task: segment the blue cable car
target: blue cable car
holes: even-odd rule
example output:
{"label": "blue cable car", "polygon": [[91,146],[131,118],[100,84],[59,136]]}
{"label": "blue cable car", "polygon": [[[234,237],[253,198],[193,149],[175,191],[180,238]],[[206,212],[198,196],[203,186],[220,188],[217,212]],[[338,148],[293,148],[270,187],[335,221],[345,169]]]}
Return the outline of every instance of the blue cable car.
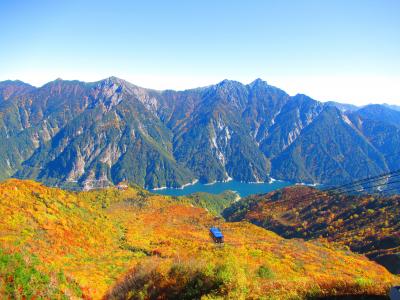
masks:
{"label": "blue cable car", "polygon": [[223,243],[224,241],[224,237],[219,228],[215,227],[211,227],[210,230],[210,234],[215,243]]}

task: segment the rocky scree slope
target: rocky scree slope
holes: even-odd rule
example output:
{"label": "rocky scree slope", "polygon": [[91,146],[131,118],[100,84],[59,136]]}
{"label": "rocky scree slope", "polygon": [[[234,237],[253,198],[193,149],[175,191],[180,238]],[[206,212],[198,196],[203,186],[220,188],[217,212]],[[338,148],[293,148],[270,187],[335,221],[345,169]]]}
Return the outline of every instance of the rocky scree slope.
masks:
{"label": "rocky scree slope", "polygon": [[398,157],[394,155],[400,150],[398,112],[385,107],[391,118],[381,118],[381,106],[356,111],[345,112],[302,95],[291,96],[259,79],[247,85],[234,81],[225,80],[215,85],[183,91],[158,91],[141,88],[119,78],[111,77],[98,82],[88,83],[77,81],[56,80],[38,88],[20,82],[6,81],[0,83],[0,141],[3,145],[0,150],[0,178],[14,177],[35,179],[50,185],[72,188],[92,188],[109,186],[124,180],[149,188],[164,187],[178,187],[196,180],[206,183],[233,179],[247,182],[268,181],[270,177],[298,182],[335,184],[385,172],[399,167]]}

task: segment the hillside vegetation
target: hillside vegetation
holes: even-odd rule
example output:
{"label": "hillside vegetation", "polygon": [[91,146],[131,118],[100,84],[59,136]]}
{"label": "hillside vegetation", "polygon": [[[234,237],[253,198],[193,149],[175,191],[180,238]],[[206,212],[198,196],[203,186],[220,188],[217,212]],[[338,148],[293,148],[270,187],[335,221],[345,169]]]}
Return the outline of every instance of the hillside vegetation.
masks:
{"label": "hillside vegetation", "polygon": [[[399,282],[399,278],[392,275],[381,266],[345,249],[323,241],[307,242],[297,239],[287,240],[273,233],[246,222],[229,223],[190,203],[190,199],[185,200],[150,194],[140,189],[132,188],[122,191],[113,188],[88,192],[73,193],[46,187],[31,181],[9,180],[0,184],[0,255],[0,292],[3,298],[60,298],[64,298],[151,299],[162,297],[172,299],[226,298],[241,299],[274,298],[278,299],[350,294],[355,295],[385,295],[390,286]],[[221,246],[214,245],[207,230],[213,225],[219,226],[225,235],[225,244]]]}
{"label": "hillside vegetation", "polygon": [[183,201],[188,201],[194,205],[200,207],[204,208],[211,213],[216,215],[220,215],[223,210],[231,205],[235,202],[240,199],[240,195],[235,192],[231,191],[226,191],[219,194],[213,194],[202,192],[198,192],[190,194],[186,196],[178,197]]}
{"label": "hillside vegetation", "polygon": [[19,81],[0,81],[0,180],[12,177],[37,180],[51,186],[60,186],[64,188],[87,189],[106,187],[125,181],[149,188],[179,187],[197,180],[203,183],[233,179],[246,182],[268,182],[271,176],[277,179],[294,182],[318,183],[334,185],[397,170],[399,166],[400,136],[400,112],[381,105],[371,105],[346,111],[332,103],[325,104],[301,94],[292,96],[260,79],[248,84],[227,80],[210,86],[182,91],[158,91],[142,88],[116,77],[112,77],[90,83],[57,79],[37,88]]}
{"label": "hillside vegetation", "polygon": [[339,242],[350,247],[353,251],[365,254],[369,257],[381,263],[394,273],[400,274],[400,195],[386,197],[338,195],[319,191],[312,188],[301,186],[295,186],[263,195],[251,196],[236,203],[224,211],[224,216],[231,221],[245,220],[273,231],[287,238],[298,238],[313,239],[322,237],[332,241]]}

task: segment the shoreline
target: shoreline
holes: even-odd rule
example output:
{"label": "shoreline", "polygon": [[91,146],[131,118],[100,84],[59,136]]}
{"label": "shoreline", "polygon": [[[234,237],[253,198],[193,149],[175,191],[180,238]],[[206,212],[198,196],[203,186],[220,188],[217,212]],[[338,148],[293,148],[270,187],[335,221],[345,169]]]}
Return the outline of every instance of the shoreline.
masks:
{"label": "shoreline", "polygon": [[252,194],[265,193],[288,186],[295,185],[295,183],[287,182],[273,178],[269,178],[269,180],[264,182],[248,182],[236,181],[229,178],[223,181],[214,181],[207,183],[199,183],[199,180],[195,180],[184,185],[178,188],[176,187],[170,188],[162,187],[148,190],[151,192],[166,195],[184,196],[190,194],[198,192],[202,192],[214,194],[219,194],[223,192],[228,190],[233,191],[241,198]]}
{"label": "shoreline", "polygon": [[168,189],[182,189],[182,190],[186,187],[193,185],[199,182],[199,181],[200,180],[196,179],[191,182],[181,185],[183,186],[177,187],[170,187],[164,186],[150,189],[145,187],[146,190],[152,191],[156,191]]}
{"label": "shoreline", "polygon": [[[150,189],[146,188],[144,188],[150,191],[158,191],[167,189],[174,190],[182,190],[189,186],[195,185],[195,184],[199,183],[198,179],[196,179],[191,182],[181,185],[183,186],[177,187],[170,187],[164,186]],[[268,181],[248,181],[250,182],[242,181],[238,181],[236,182],[247,184],[272,184],[276,182],[284,182],[283,180],[277,179],[270,177]],[[228,176],[227,178],[221,181],[214,180],[214,181],[206,183],[200,183],[201,184],[205,186],[210,186],[214,185],[218,183],[227,183],[235,180],[233,178]],[[315,186],[319,185],[318,183],[314,184],[298,183],[294,183],[294,185],[300,185]]]}

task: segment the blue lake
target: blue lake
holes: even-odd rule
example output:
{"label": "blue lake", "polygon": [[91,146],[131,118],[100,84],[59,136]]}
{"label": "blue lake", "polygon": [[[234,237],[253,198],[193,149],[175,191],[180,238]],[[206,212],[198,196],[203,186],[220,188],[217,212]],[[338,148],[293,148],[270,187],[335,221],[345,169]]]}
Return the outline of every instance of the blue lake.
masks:
{"label": "blue lake", "polygon": [[228,182],[219,182],[211,184],[207,184],[197,183],[185,187],[181,189],[169,188],[154,190],[150,190],[151,192],[166,195],[177,196],[181,196],[197,192],[205,192],[213,194],[218,194],[228,190],[234,191],[238,193],[241,197],[245,197],[252,194],[267,193],[274,190],[289,186],[294,184],[292,183],[281,181],[276,181],[269,183],[246,183],[235,181],[230,181]]}

